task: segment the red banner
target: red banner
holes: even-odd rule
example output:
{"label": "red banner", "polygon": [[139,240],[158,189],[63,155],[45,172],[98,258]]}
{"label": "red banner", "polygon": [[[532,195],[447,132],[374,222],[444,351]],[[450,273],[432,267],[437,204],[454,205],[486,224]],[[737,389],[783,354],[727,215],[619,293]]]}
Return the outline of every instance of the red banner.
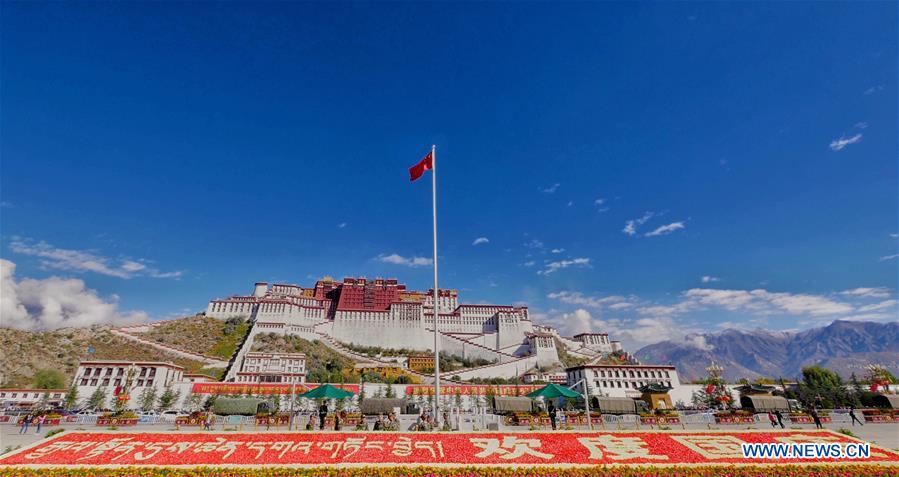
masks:
{"label": "red banner", "polygon": [[[465,395],[487,395],[490,388],[496,396],[525,396],[529,393],[547,386],[545,384],[539,385],[451,385],[441,385],[441,393],[445,396],[452,396],[456,394]],[[406,395],[431,395],[434,391],[433,385],[407,385]]]}
{"label": "red banner", "polygon": [[[245,383],[223,382],[197,382],[192,385],[192,393],[199,394],[250,395],[258,395],[275,394],[290,395],[292,388],[296,394],[302,394],[321,385],[317,383],[312,383],[296,384],[294,389],[293,384],[271,383]],[[358,394],[359,390],[359,384],[333,384],[332,386],[339,388]]]}
{"label": "red banner", "polygon": [[[858,442],[846,436],[828,431],[782,432],[754,431],[728,432],[704,431],[619,432],[551,432],[516,433],[502,432],[466,433],[345,433],[338,432],[292,433],[138,433],[116,432],[67,432],[0,458],[0,465],[46,465],[69,466],[120,465],[158,466],[175,465],[282,465],[305,466],[347,464],[466,465],[522,465],[675,464],[783,463],[820,463],[821,459],[791,459],[767,460],[742,458],[741,447],[742,443],[841,443]],[[899,453],[872,447],[870,458],[851,461],[899,465]]]}

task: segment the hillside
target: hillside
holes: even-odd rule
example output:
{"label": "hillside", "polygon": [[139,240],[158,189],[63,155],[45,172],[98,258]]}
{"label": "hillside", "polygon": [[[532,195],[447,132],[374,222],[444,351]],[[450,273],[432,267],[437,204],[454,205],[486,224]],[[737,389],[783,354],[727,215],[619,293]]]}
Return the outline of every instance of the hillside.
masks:
{"label": "hillside", "polygon": [[355,362],[348,358],[334,351],[319,341],[310,341],[294,336],[286,336],[276,333],[263,333],[255,336],[251,350],[263,352],[283,352],[304,353],[306,356],[307,382],[358,382],[358,375],[352,372]]}
{"label": "hillside", "polygon": [[168,345],[173,347],[227,360],[231,357],[249,329],[248,323],[238,319],[227,321],[199,315],[167,321],[153,325],[148,332],[134,334],[144,339]]}
{"label": "hillside", "polygon": [[[36,371],[47,369],[58,370],[64,374],[67,383],[71,382],[80,360],[118,359],[171,362],[183,366],[190,372],[210,372],[203,369],[203,363],[170,355],[155,348],[122,338],[111,333],[108,327],[97,326],[89,328],[74,328],[37,332],[0,328],[0,364],[3,380],[2,387],[29,387]],[[92,348],[94,353],[87,352]]]}
{"label": "hillside", "polygon": [[713,359],[725,368],[725,377],[730,380],[742,378],[754,379],[760,377],[783,378],[796,378],[804,366],[817,365],[832,369],[847,378],[854,372],[860,376],[864,375],[864,367],[873,363],[884,365],[895,374],[899,369],[899,323],[835,321],[826,327],[816,328],[797,333],[733,330],[701,335],[709,346],[703,349],[681,343],[666,341],[647,346],[634,353],[640,361],[650,363],[671,363],[676,366],[682,381],[690,381],[706,376],[705,368]]}

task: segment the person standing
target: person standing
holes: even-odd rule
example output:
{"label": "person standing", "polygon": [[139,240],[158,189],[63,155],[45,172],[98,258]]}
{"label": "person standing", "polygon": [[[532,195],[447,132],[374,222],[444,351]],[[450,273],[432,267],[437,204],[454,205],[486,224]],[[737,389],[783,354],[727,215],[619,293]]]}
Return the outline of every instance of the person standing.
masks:
{"label": "person standing", "polygon": [[813,419],[816,429],[823,429],[823,426],[818,412],[817,409],[813,408],[811,410],[811,415]]}
{"label": "person standing", "polygon": [[783,429],[785,428],[783,421],[783,416],[780,410],[778,409],[779,410],[775,410],[775,415],[779,426]]}
{"label": "person standing", "polygon": [[388,415],[388,419],[384,430],[393,431],[399,431],[399,423],[396,418],[396,415],[391,411]]}
{"label": "person standing", "polygon": [[341,429],[341,419],[344,415],[344,411],[340,411],[339,413],[335,413],[334,418],[334,430],[336,431],[340,431]]}
{"label": "person standing", "polygon": [[862,427],[864,425],[862,421],[859,420],[855,414],[855,410],[854,406],[851,406],[849,411],[849,415],[851,419],[852,426],[854,426],[857,421]]}
{"label": "person standing", "polygon": [[36,433],[38,434],[41,432],[42,426],[46,419],[46,414],[42,414],[37,418],[37,422]]}
{"label": "person standing", "polygon": [[769,420],[772,427],[773,428],[777,427],[777,420],[776,416],[773,412],[769,410],[768,415]]}
{"label": "person standing", "polygon": [[547,408],[547,412],[549,416],[550,421],[552,430],[556,430],[557,428],[556,413],[556,409],[554,404],[552,400],[549,400]]}
{"label": "person standing", "polygon": [[23,418],[21,422],[21,427],[19,433],[20,434],[26,434],[28,431],[32,418],[31,414],[26,414]]}
{"label": "person standing", "polygon": [[324,431],[325,427],[325,423],[328,412],[328,407],[326,402],[322,402],[319,408],[318,415],[319,413],[319,429]]}

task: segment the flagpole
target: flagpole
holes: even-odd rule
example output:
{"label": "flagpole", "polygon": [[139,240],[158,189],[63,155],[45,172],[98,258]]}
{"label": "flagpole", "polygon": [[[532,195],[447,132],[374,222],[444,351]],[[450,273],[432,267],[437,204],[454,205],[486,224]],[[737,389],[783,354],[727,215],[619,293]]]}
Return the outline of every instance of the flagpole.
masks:
{"label": "flagpole", "polygon": [[434,293],[433,320],[434,346],[435,399],[433,405],[434,421],[439,426],[440,378],[439,347],[439,338],[438,327],[439,309],[438,305],[439,301],[438,281],[437,222],[436,191],[437,184],[436,173],[436,146],[432,145],[431,157],[432,163],[432,201],[433,223],[433,245]]}

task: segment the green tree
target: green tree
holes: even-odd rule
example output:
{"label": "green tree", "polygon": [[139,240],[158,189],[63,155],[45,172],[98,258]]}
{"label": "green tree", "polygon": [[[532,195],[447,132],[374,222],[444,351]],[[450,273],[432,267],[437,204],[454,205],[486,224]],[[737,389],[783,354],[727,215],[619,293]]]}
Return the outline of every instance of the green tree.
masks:
{"label": "green tree", "polygon": [[36,389],[60,389],[65,387],[66,378],[60,371],[53,369],[43,369],[36,372],[33,378],[33,387]]}
{"label": "green tree", "polygon": [[[844,384],[839,375],[832,371],[818,366],[802,368],[803,380],[799,387],[800,398],[807,405],[814,405],[819,404],[826,408],[832,408],[838,406],[849,404]],[[819,403],[818,397],[821,398]]]}
{"label": "green tree", "polygon": [[180,392],[172,390],[171,384],[164,389],[163,393],[159,396],[158,401],[158,408],[161,412],[169,409],[173,407],[177,402],[180,397]]}
{"label": "green tree", "polygon": [[76,385],[71,385],[67,391],[63,406],[65,409],[70,410],[76,407],[78,400],[78,389]]}
{"label": "green tree", "polygon": [[88,399],[87,407],[91,409],[98,409],[103,408],[106,398],[106,387],[98,387],[91,395]]}
{"label": "green tree", "polygon": [[387,384],[385,396],[387,398],[395,398],[396,394],[394,390],[392,385],[388,384]]}
{"label": "green tree", "polygon": [[202,408],[203,406],[203,410],[208,411],[212,409],[214,407],[217,396],[217,395],[213,394],[209,396],[208,396],[204,402]]}
{"label": "green tree", "polygon": [[140,394],[138,403],[141,410],[147,412],[153,409],[157,399],[157,392],[155,387],[149,386],[144,389]]}
{"label": "green tree", "polygon": [[363,375],[361,380],[360,389],[359,387],[360,390],[357,396],[358,401],[357,401],[360,407],[365,399],[366,399],[365,386],[365,376]]}

